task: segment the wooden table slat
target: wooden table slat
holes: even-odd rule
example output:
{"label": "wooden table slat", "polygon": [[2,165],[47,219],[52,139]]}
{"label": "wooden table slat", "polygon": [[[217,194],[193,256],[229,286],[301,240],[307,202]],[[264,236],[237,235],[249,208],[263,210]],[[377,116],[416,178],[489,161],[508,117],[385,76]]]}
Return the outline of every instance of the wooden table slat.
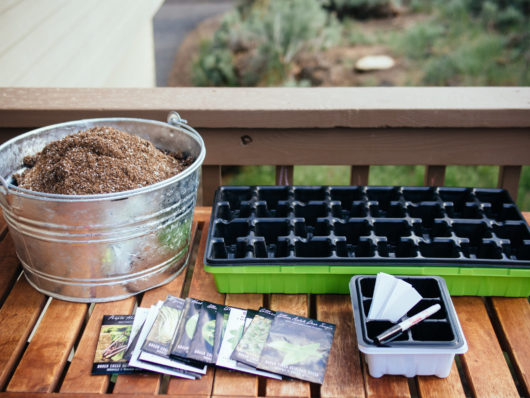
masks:
{"label": "wooden table slat", "polygon": [[97,344],[101,327],[101,322],[104,315],[126,315],[131,313],[136,302],[135,298],[132,297],[127,299],[118,301],[98,304],[95,305],[77,348],[64,380],[60,388],[61,393],[69,392],[76,393],[105,393],[109,384],[109,376],[105,375],[92,375],[91,373]]}
{"label": "wooden table slat", "polygon": [[[225,370],[227,369],[218,368],[215,373],[215,377],[213,391],[213,395],[224,396],[258,396],[258,377],[247,373]],[[225,304],[235,307],[258,310],[263,304],[263,294],[227,294]]]}
{"label": "wooden table slat", "polygon": [[410,398],[411,396],[407,378],[403,376],[386,375],[380,378],[371,377],[368,372],[368,368],[366,363],[363,363],[365,378],[364,377],[365,383],[366,397],[369,398],[389,397],[402,398]]}
{"label": "wooden table slat", "polygon": [[462,361],[471,388],[476,397],[519,397],[518,393],[493,328],[491,324],[482,297],[454,297],[453,301],[468,344],[468,352],[462,356]]}
{"label": "wooden table slat", "polygon": [[40,323],[7,388],[8,391],[20,391],[53,392],[61,376],[68,357],[78,336],[89,305],[53,299]]}
{"label": "wooden table slat", "polygon": [[530,334],[530,305],[527,298],[515,298],[493,297],[492,301],[494,309],[498,318],[502,333],[515,369],[521,382],[526,395],[530,397],[530,346],[529,342]]}
{"label": "wooden table slat", "polygon": [[[306,317],[308,316],[308,299],[306,294],[271,294],[270,308],[275,311],[281,311]],[[303,381],[291,381],[268,379],[266,381],[266,396],[283,396],[288,397],[292,396],[301,397],[309,397],[311,393],[310,388],[310,383]]]}
{"label": "wooden table slat", "polygon": [[435,398],[442,397],[465,398],[466,396],[455,361],[453,361],[450,373],[447,378],[439,378],[435,376],[418,376],[417,381],[419,394],[421,398]]}
{"label": "wooden table slat", "polygon": [[318,320],[332,323],[336,325],[336,329],[332,348],[330,354],[324,382],[320,389],[320,395],[322,398],[331,397],[364,397],[364,383],[361,362],[361,355],[358,349],[353,318],[352,308],[350,299],[348,295],[318,295],[316,298],[317,318]]}
{"label": "wooden table slat", "polygon": [[10,235],[8,233],[0,243],[0,267],[2,275],[0,279],[0,300],[7,295],[14,283],[17,277],[20,273],[19,263],[13,241]]}
{"label": "wooden table slat", "polygon": [[[206,237],[208,228],[205,224],[201,222],[202,226],[202,231],[200,239],[198,252],[195,260],[193,274],[188,294],[187,296],[193,298],[210,301],[216,303],[224,303],[224,295],[218,293],[212,278],[203,270],[202,261],[206,245]],[[207,373],[198,380],[189,380],[176,377],[171,377],[168,386],[168,394],[183,395],[187,394],[198,395],[207,395],[211,394],[214,377],[214,369],[209,367]]]}
{"label": "wooden table slat", "polygon": [[10,294],[0,309],[0,335],[2,339],[0,346],[0,389],[4,388],[16,362],[19,358],[25,346],[27,339],[33,328],[46,301],[46,296],[32,288],[24,277],[18,280]]}

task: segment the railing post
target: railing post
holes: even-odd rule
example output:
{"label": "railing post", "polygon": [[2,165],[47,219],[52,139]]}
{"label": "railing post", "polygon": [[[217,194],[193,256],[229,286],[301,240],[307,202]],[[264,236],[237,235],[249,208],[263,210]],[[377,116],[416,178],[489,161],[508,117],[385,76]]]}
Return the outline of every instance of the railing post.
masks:
{"label": "railing post", "polygon": [[198,203],[204,206],[210,206],[213,204],[213,200],[215,191],[222,183],[221,170],[221,166],[212,166],[208,165],[206,166],[202,165],[202,197],[199,198]]}
{"label": "railing post", "polygon": [[441,165],[428,165],[426,167],[424,181],[424,186],[443,186],[444,184],[446,167]]}
{"label": "railing post", "polygon": [[498,182],[497,186],[507,190],[514,201],[517,201],[518,190],[521,173],[522,167],[520,166],[501,166],[499,170]]}
{"label": "railing post", "polygon": [[351,166],[350,185],[368,185],[369,177],[369,166]]}

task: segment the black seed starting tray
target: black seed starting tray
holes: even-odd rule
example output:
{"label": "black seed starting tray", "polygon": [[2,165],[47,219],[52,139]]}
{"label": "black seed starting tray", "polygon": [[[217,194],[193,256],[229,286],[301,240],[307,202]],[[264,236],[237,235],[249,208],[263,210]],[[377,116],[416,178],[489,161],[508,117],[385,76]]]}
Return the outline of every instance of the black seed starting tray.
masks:
{"label": "black seed starting tray", "polygon": [[[517,275],[530,279],[530,229],[506,190],[498,189],[386,186],[223,186],[216,190],[204,260],[208,272],[219,274],[240,272],[235,270],[221,271],[221,267],[246,267],[245,272],[259,273],[255,266],[281,266],[284,273],[286,266],[308,266],[299,272],[306,274],[309,266],[346,267],[364,265],[364,270],[352,270],[356,273],[375,273],[366,267],[383,266],[393,267],[388,272],[396,274],[396,267],[406,266],[408,274],[413,267],[454,267],[474,269],[499,268],[520,271]],[[529,279],[519,281],[530,286]],[[326,272],[342,272],[335,269]],[[424,268],[415,272],[426,272]]]}

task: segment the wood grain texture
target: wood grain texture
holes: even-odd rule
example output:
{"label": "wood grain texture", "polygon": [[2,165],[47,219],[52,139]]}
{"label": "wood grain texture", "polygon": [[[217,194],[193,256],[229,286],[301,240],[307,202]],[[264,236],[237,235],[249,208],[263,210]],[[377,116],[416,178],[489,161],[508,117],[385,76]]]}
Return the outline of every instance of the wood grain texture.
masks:
{"label": "wood grain texture", "polygon": [[[156,394],[159,392],[162,376],[157,374],[145,374],[141,375],[119,375],[114,386],[113,392],[120,393],[136,393]],[[142,307],[149,307],[157,303],[158,301],[163,300],[169,295],[180,297],[185,280],[188,267],[185,267],[174,280],[169,283],[148,291],[144,293],[140,305]],[[195,242],[195,238],[198,226],[196,222],[192,222],[191,243]]]}
{"label": "wood grain texture", "polygon": [[19,263],[13,241],[10,235],[8,233],[0,243],[0,269],[2,270],[0,275],[0,300],[2,300],[7,294],[15,282],[17,277],[20,273]]}
{"label": "wood grain texture", "polygon": [[[305,397],[309,397],[311,393],[310,390],[310,383],[302,381],[292,381],[268,379],[266,381],[266,396]],[[307,295],[299,294],[300,295],[286,294],[272,294],[270,300],[270,309],[277,311],[281,311],[307,317],[308,315],[308,300]]]}
{"label": "wood grain texture", "polygon": [[507,347],[509,355],[513,363],[515,369],[526,395],[530,397],[530,305],[527,298],[516,298],[494,297],[492,299],[493,307],[499,321],[504,341]]}
{"label": "wood grain texture", "polygon": [[123,88],[3,88],[0,98],[0,117],[2,127],[33,127],[89,117],[124,116],[166,120],[168,110],[175,109],[195,127],[288,128],[325,127],[487,127],[528,127],[530,118],[530,89],[526,87],[385,87],[357,88],[352,87],[314,88],[246,88]]}
{"label": "wood grain texture", "polygon": [[31,392],[53,392],[60,378],[68,357],[77,338],[88,308],[88,304],[80,303],[75,303],[52,299],[41,321],[12,378],[7,387],[7,391]]}
{"label": "wood grain texture", "polygon": [[91,373],[94,360],[94,356],[101,328],[101,323],[104,315],[126,315],[131,314],[136,301],[134,297],[123,300],[97,304],[95,305],[77,348],[64,380],[61,385],[60,392],[83,393],[105,393],[109,384],[109,376],[105,375],[92,375]]}
{"label": "wood grain texture", "polygon": [[[210,274],[206,273],[202,263],[206,246],[206,242],[208,227],[209,226],[205,225],[202,232],[190,286],[188,296],[196,299],[205,300],[215,303],[224,303],[224,295],[217,292],[213,278]],[[167,393],[175,395],[191,394],[194,395],[206,395],[211,394],[214,377],[214,369],[210,366],[207,373],[198,380],[189,380],[171,377],[168,386]]]}
{"label": "wood grain texture", "polygon": [[398,376],[386,375],[379,378],[374,378],[369,375],[366,363],[363,363],[366,398],[384,398],[388,397],[403,398],[410,398],[411,396],[407,378],[403,376]]}
{"label": "wood grain texture", "polygon": [[456,297],[452,299],[468,345],[468,352],[462,356],[463,366],[472,391],[478,397],[519,397],[518,393],[492,326],[482,299],[478,297]]}
{"label": "wood grain texture", "polygon": [[[213,388],[213,395],[224,396],[258,396],[258,377],[253,375],[240,372],[226,370],[218,367],[215,372],[215,378]],[[259,294],[227,294],[225,304],[235,307],[258,310],[263,304],[263,295]]]}
{"label": "wood grain texture", "polygon": [[445,397],[464,398],[466,397],[455,361],[453,361],[450,373],[447,378],[439,378],[435,376],[418,376],[417,379],[418,391],[421,398],[432,398]]}
{"label": "wood grain texture", "polygon": [[529,163],[527,149],[530,145],[530,136],[527,129],[500,128],[496,129],[458,128],[349,128],[338,127],[334,128],[298,128],[254,129],[252,134],[253,142],[245,146],[240,145],[239,138],[244,129],[210,128],[201,129],[207,152],[204,165],[349,165],[355,166],[378,165],[520,165]]}
{"label": "wood grain texture", "polygon": [[0,334],[1,338],[0,351],[0,390],[3,390],[10,375],[25,346],[28,337],[35,324],[44,305],[46,297],[29,285],[25,278],[21,278],[17,282],[10,294],[0,309]]}
{"label": "wood grain texture", "polygon": [[331,397],[365,397],[363,375],[361,365],[361,355],[358,349],[353,318],[351,302],[349,296],[345,295],[316,295],[317,319],[323,321],[332,323],[336,325],[336,329],[325,377],[324,382],[320,389],[320,395],[322,398]]}

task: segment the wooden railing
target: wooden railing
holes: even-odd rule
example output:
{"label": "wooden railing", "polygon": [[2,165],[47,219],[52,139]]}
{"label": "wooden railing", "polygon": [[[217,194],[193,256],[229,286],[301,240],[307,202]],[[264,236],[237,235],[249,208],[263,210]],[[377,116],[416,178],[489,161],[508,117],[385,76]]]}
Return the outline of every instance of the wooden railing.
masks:
{"label": "wooden railing", "polygon": [[425,185],[444,185],[446,165],[499,165],[498,187],[506,188],[516,199],[522,166],[530,164],[530,88],[481,88],[165,88],[143,89],[76,89],[0,88],[0,142],[34,128],[54,123],[85,118],[119,116],[165,120],[169,111],[175,110],[202,134],[208,152],[203,167],[202,181],[203,204],[210,204],[216,187],[222,184],[222,166],[245,165],[275,165],[278,183],[282,175],[293,182],[293,165],[347,165],[351,167],[351,184],[368,184],[370,165],[426,165]]}

